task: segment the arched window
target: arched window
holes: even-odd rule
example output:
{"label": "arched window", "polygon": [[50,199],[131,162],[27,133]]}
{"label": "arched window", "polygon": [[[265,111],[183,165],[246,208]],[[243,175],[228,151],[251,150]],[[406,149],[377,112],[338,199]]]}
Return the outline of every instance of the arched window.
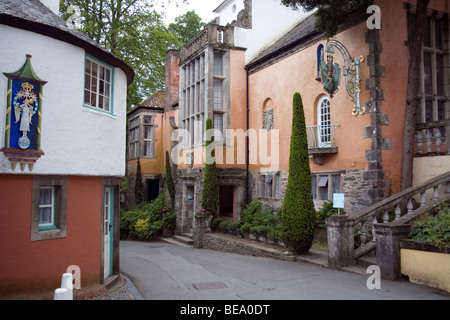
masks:
{"label": "arched window", "polygon": [[323,60],[324,62],[324,46],[321,44],[320,44],[317,49],[317,77],[316,79],[317,81],[321,81],[320,66],[322,62]]}
{"label": "arched window", "polygon": [[331,146],[331,130],[330,107],[330,100],[328,96],[324,95],[319,99],[317,106],[317,130],[318,147],[326,147]]}

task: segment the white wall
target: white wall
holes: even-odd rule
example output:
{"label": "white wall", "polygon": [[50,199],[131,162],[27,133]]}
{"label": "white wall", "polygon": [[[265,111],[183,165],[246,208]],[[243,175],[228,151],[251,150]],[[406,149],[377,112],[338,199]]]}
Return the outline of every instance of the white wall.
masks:
{"label": "white wall", "polygon": [[[45,153],[36,163],[33,169],[32,174],[90,175],[97,176],[121,176],[125,174],[126,120],[126,75],[121,69],[115,68],[114,75],[114,112],[113,116],[90,110],[83,107],[84,94],[84,77],[85,51],[78,47],[48,37],[6,26],[0,24],[0,41],[2,48],[0,56],[0,150],[4,145],[5,120],[7,79],[2,72],[15,72],[24,64],[27,53],[32,55],[31,62],[35,72],[42,79],[48,81],[44,86],[42,107],[41,148]],[[18,165],[12,172],[9,161],[0,151],[0,173],[11,173],[22,174]],[[29,174],[28,166],[23,173]]]}
{"label": "white wall", "polygon": [[[246,64],[256,57],[259,52],[271,45],[307,16],[311,13],[306,13],[301,10],[296,11],[281,4],[281,0],[252,0],[252,29],[235,28],[234,42],[236,46],[247,48],[246,55]],[[244,0],[231,0],[224,4],[220,10],[216,10],[220,17],[220,25],[225,25],[237,19],[238,14],[244,7]],[[236,5],[237,10],[233,13],[233,5]]]}

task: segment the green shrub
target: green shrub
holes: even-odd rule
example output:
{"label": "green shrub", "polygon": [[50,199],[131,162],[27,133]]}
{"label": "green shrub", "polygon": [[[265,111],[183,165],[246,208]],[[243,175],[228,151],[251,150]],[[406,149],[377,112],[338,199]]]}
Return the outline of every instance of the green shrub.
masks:
{"label": "green shrub", "polygon": [[271,227],[267,226],[259,225],[254,226],[250,227],[250,233],[254,235],[257,239],[260,239],[262,237],[267,238],[268,233],[271,231]]}
{"label": "green shrub", "polygon": [[275,243],[278,243],[283,241],[282,238],[282,232],[280,229],[272,228],[267,235],[267,238],[271,241]]}
{"label": "green shrub", "polygon": [[171,211],[170,211],[166,213],[166,214],[162,221],[163,221],[163,226],[171,230],[174,230],[175,228],[176,220],[176,216],[175,212]]}
{"label": "green shrub", "polygon": [[414,222],[413,226],[410,232],[410,238],[416,240],[420,241],[433,243],[437,245],[441,249],[448,247],[450,247],[450,207],[445,202],[443,205],[439,206],[437,215],[433,217],[427,214],[425,220],[419,221]]}
{"label": "green shrub", "polygon": [[311,174],[309,162],[308,146],[303,105],[301,96],[298,92],[293,95],[293,113],[289,163],[289,174],[288,181],[281,213],[282,219],[284,243],[296,253],[299,254],[307,251],[311,248],[315,231],[315,222],[316,214],[314,208],[314,203],[311,196]]}
{"label": "green shrub", "polygon": [[226,221],[222,221],[219,225],[219,228],[222,233],[228,233],[232,232],[233,225],[233,221],[229,220],[224,220]]}
{"label": "green shrub", "polygon": [[211,223],[211,229],[214,230],[218,230],[220,223],[221,223],[225,220],[222,218],[214,218]]}
{"label": "green shrub", "polygon": [[145,201],[144,200],[145,187],[143,183],[141,170],[140,159],[138,156],[137,163],[137,168],[135,180],[134,192],[135,196],[135,204],[139,204]]}
{"label": "green shrub", "polygon": [[172,175],[170,156],[168,151],[166,151],[166,168],[165,166],[166,174],[166,179],[167,187],[170,199],[171,207],[174,208],[175,206],[175,186]]}
{"label": "green shrub", "polygon": [[250,231],[251,225],[247,223],[242,225],[241,226],[240,228],[240,232],[244,237],[248,237],[249,233],[250,235]]}
{"label": "green shrub", "polygon": [[[333,208],[333,202],[331,201],[325,201],[322,208],[316,212],[316,228],[326,228],[326,219],[334,215],[338,215],[338,210],[337,208]],[[340,213],[343,214],[345,213],[342,208],[340,212]]]}
{"label": "green shrub", "polygon": [[262,204],[255,199],[249,203],[244,209],[241,214],[241,218],[242,224],[253,224],[253,220],[255,215],[262,210]]}
{"label": "green shrub", "polygon": [[264,210],[257,211],[254,216],[253,219],[253,224],[255,225],[270,226],[272,227],[278,225],[280,222],[280,218],[277,216],[273,214],[271,209],[262,209]]}
{"label": "green shrub", "polygon": [[168,205],[165,194],[161,193],[155,200],[150,203],[144,202],[129,210],[121,212],[120,220],[121,238],[135,238],[143,240],[153,238],[161,235],[163,226],[164,225],[170,228],[174,228],[175,224],[175,214],[170,211],[166,213],[166,217],[163,220],[163,211],[167,210]]}

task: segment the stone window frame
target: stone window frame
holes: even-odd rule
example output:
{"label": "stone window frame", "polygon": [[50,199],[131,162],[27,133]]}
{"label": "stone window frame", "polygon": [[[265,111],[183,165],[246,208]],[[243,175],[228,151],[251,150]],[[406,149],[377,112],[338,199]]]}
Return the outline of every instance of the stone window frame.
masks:
{"label": "stone window frame", "polygon": [[281,173],[278,169],[277,171],[265,172],[261,172],[258,174],[257,189],[258,198],[275,199],[281,199]]}
{"label": "stone window frame", "polygon": [[[427,24],[426,33],[422,50],[422,54],[420,66],[420,74],[419,78],[420,84],[418,96],[417,117],[417,123],[437,122],[442,120],[446,120],[450,118],[450,104],[448,101],[450,97],[450,87],[447,79],[449,75],[450,66],[448,62],[450,45],[449,17],[447,13],[437,11],[429,9],[427,16]],[[426,93],[425,72],[425,53],[430,55],[431,84],[430,82],[431,93]],[[438,93],[437,78],[437,56],[443,56],[443,64],[442,68],[443,86],[441,94]],[[415,6],[411,5],[408,11],[408,36],[412,32],[416,8]],[[437,48],[436,37],[436,22],[441,20],[442,34],[442,48]],[[447,142],[450,131],[448,128],[440,128],[443,143]],[[428,31],[430,44],[426,44]]]}
{"label": "stone window frame", "polygon": [[[67,229],[67,202],[68,176],[47,176],[35,175],[33,178],[32,199],[31,218],[31,241],[37,241],[64,238],[66,237]],[[56,228],[39,230],[39,196],[41,187],[48,187],[50,186],[54,187],[55,201],[55,212],[54,221]]]}
{"label": "stone window frame", "polygon": [[[342,171],[327,171],[325,172],[312,172],[311,175],[312,182],[311,191],[312,197],[315,203],[319,205],[327,201],[332,201],[333,197],[333,193],[338,193],[342,191]],[[335,190],[335,185],[333,181],[333,177],[339,177],[339,190]],[[321,188],[323,188],[322,190],[327,190],[327,199],[322,199],[321,195]],[[319,185],[321,178],[326,178],[326,189],[325,186],[321,186]],[[322,179],[322,182],[325,182],[325,179]]]}

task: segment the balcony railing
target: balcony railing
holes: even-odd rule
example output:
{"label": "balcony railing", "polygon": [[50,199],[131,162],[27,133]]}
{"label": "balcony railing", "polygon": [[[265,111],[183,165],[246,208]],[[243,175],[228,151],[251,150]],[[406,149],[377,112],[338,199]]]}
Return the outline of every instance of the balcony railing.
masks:
{"label": "balcony railing", "polygon": [[335,135],[336,127],[341,126],[332,124],[330,125],[323,125],[307,126],[308,149],[312,150],[317,149],[324,149],[335,148],[337,147],[335,139]]}
{"label": "balcony railing", "polygon": [[208,44],[221,45],[221,44],[228,45],[233,45],[233,35],[232,28],[225,26],[221,26],[214,24],[208,24],[205,28],[186,44],[182,46],[182,60],[185,60],[194,54],[203,47]]}
{"label": "balcony railing", "polygon": [[338,149],[336,144],[335,135],[336,127],[339,127],[341,125],[335,125],[331,124],[329,125],[323,125],[307,126],[308,153],[312,156],[314,163],[321,165],[325,163],[325,156],[328,154],[334,154],[338,152]]}
{"label": "balcony railing", "polygon": [[450,148],[448,148],[448,137],[450,133],[450,120],[441,120],[437,121],[417,124],[416,127],[416,156],[432,156],[450,154]]}

